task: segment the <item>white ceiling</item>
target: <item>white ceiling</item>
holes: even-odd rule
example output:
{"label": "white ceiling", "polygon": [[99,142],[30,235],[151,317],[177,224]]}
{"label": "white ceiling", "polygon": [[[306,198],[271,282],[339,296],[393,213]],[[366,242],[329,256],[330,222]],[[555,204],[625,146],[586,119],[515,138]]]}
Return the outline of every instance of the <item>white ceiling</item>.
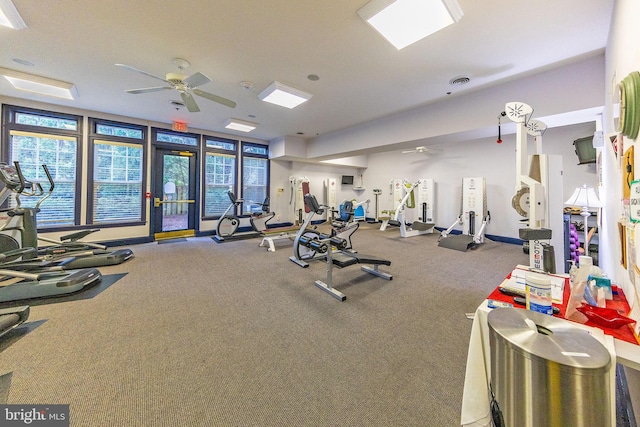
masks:
{"label": "white ceiling", "polygon": [[[258,128],[249,134],[235,133],[267,141],[282,136],[315,137],[522,76],[602,53],[606,44],[613,4],[612,0],[458,0],[465,16],[459,22],[399,52],[356,15],[367,0],[232,0],[136,1],[12,0],[29,28],[17,31],[0,26],[0,66],[74,83],[80,95],[76,101],[65,101],[13,90],[5,79],[0,79],[0,95],[50,103],[166,123],[176,120],[186,121],[191,128],[234,134],[222,127],[225,120],[232,117],[259,123]],[[181,101],[176,90],[134,95],[124,90],[162,85],[159,81],[114,65],[120,62],[158,76],[178,70],[171,60],[178,56],[192,63],[185,73],[202,72],[214,81],[199,88],[238,102],[235,110],[195,96],[202,112],[190,113],[184,108],[176,109],[169,101]],[[312,100],[293,110],[260,101],[256,95],[275,80],[313,94]],[[464,86],[451,86],[450,79],[466,75],[472,80]],[[242,89],[241,81],[253,82],[253,90]],[[310,73],[321,77],[317,82],[307,79]],[[33,63],[31,67],[15,60]]]}

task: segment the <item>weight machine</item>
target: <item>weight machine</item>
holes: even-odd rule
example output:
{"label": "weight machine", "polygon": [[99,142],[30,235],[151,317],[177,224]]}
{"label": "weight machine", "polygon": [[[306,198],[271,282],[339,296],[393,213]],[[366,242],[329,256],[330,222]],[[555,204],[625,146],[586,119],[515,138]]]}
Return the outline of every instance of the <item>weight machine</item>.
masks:
{"label": "weight machine", "polygon": [[[404,180],[396,180],[392,181],[393,190],[396,197],[401,197],[398,205],[394,211],[390,212],[393,216],[383,219],[380,230],[384,232],[389,224],[400,228],[401,237],[411,237],[423,234],[432,233],[434,229],[433,214],[433,179],[420,179],[414,183]],[[414,221],[408,227],[405,218],[405,208],[413,208],[416,206],[416,188],[418,193],[418,205],[422,211],[418,221]]]}
{"label": "weight machine", "polygon": [[[538,120],[529,120],[534,108],[522,102],[508,102],[502,114],[516,123],[516,193],[512,199],[512,207],[525,219],[524,224],[528,227],[519,229],[519,237],[527,243],[531,268],[555,274],[557,265],[563,265],[562,255],[564,251],[555,252],[554,247],[563,248],[563,234],[558,232],[554,237],[552,230],[563,230],[563,197],[562,156],[542,154],[542,135],[546,129],[546,125]],[[528,156],[527,149],[527,134],[534,137],[535,154]]]}
{"label": "weight machine", "polygon": [[[351,240],[351,236],[359,227],[359,222],[352,222],[347,226],[341,228],[332,226],[331,234],[328,235],[317,231],[311,227],[311,223],[315,215],[323,215],[329,206],[324,205],[320,206],[315,196],[305,195],[305,206],[309,211],[301,227],[295,237],[293,248],[294,255],[290,257],[291,261],[304,268],[308,267],[310,261],[317,259],[324,259],[324,252],[319,251],[314,245],[308,246],[307,241],[334,239],[333,245],[344,251],[354,252]],[[310,205],[311,197],[314,205]]]}
{"label": "weight machine", "polygon": [[324,259],[327,265],[325,281],[316,280],[314,285],[342,302],[346,299],[345,295],[333,287],[333,266],[342,268],[357,264],[371,264],[372,266],[361,266],[361,270],[373,275],[389,280],[393,278],[390,274],[378,270],[379,265],[391,265],[390,261],[372,256],[357,254],[347,250],[351,243],[337,235],[333,236],[319,233],[307,229],[314,215],[322,215],[327,206],[320,206],[314,195],[306,194],[305,203],[310,210],[301,229],[298,233],[294,242],[294,255],[289,259],[303,268],[309,265],[307,261],[314,259]]}
{"label": "weight machine", "polygon": [[[461,212],[455,222],[447,229],[441,232],[439,239],[439,246],[461,251],[465,251],[476,247],[484,242],[484,236],[486,228],[490,220],[490,213],[487,209],[486,192],[486,185],[484,176],[475,178],[463,178],[461,197]],[[451,234],[454,228],[459,225],[462,225],[462,234]],[[478,215],[481,211],[482,215]]]}
{"label": "weight machine", "polygon": [[[290,197],[290,202],[294,207],[294,214],[298,216],[296,223],[298,225],[291,227],[285,227],[267,228],[260,233],[263,237],[259,247],[267,247],[268,252],[275,252],[276,248],[275,242],[285,240],[294,240],[297,233],[303,221],[302,216],[303,210],[308,213],[308,209],[304,204],[304,199],[303,195],[309,192],[309,179],[305,177],[296,178],[292,176],[289,179],[291,192]],[[335,179],[329,179],[325,181],[328,198],[333,194],[333,198],[335,201]]]}

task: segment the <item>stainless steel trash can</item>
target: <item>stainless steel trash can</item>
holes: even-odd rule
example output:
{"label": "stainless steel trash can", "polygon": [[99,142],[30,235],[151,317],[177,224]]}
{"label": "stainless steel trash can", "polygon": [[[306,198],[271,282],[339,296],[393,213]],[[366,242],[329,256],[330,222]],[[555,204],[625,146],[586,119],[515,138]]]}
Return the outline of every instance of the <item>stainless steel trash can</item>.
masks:
{"label": "stainless steel trash can", "polygon": [[491,360],[491,383],[499,407],[502,412],[506,427],[568,427],[575,426],[588,427],[593,426],[604,427],[611,426],[611,357],[605,346],[586,332],[565,320],[532,311],[514,308],[498,308],[489,313],[488,320]]}

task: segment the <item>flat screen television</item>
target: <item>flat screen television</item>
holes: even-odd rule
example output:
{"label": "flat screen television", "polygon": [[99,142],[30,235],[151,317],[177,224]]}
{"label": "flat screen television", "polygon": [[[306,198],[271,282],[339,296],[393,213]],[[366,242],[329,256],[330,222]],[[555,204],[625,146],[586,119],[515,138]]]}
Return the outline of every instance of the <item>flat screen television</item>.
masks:
{"label": "flat screen television", "polygon": [[350,175],[342,175],[341,180],[341,184],[346,185],[353,185],[354,181],[354,176]]}
{"label": "flat screen television", "polygon": [[588,137],[580,138],[573,142],[574,148],[579,161],[579,165],[585,164],[596,163],[596,151],[593,145],[593,135]]}

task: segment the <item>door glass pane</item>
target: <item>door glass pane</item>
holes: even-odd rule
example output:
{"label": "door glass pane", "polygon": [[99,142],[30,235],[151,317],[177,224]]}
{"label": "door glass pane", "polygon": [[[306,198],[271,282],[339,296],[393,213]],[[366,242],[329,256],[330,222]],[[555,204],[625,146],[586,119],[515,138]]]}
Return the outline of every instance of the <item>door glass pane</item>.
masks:
{"label": "door glass pane", "polygon": [[[163,180],[163,201],[189,200],[189,171],[190,157],[185,157],[173,155],[164,155]],[[189,203],[183,202],[178,203],[166,203],[162,204],[162,232],[169,231],[184,230],[188,229]]]}

